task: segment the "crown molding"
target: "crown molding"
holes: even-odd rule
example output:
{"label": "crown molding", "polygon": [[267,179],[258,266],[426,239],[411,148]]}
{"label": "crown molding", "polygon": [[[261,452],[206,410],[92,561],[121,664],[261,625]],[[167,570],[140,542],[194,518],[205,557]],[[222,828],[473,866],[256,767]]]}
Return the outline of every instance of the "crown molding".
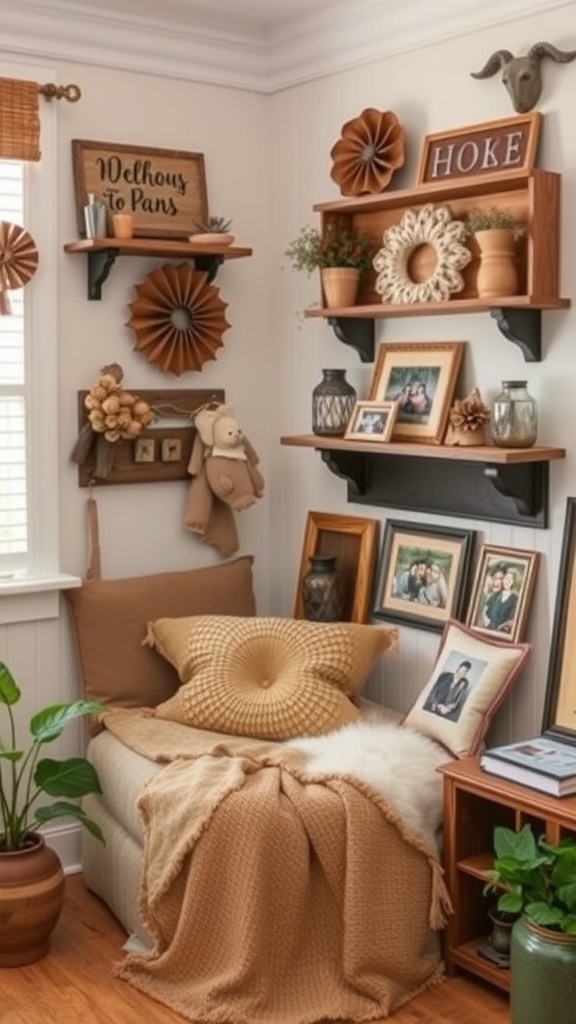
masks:
{"label": "crown molding", "polygon": [[241,16],[178,0],[164,0],[160,19],[156,0],[115,0],[113,11],[101,0],[96,8],[91,0],[2,0],[0,15],[0,47],[4,54],[88,64],[265,93],[272,93],[311,80],[410,50],[557,8],[574,6],[566,0],[489,0],[480,6],[475,0],[440,0],[432,5],[428,0],[391,0],[384,6],[381,0],[340,0],[321,12],[300,16],[273,28],[253,16]]}

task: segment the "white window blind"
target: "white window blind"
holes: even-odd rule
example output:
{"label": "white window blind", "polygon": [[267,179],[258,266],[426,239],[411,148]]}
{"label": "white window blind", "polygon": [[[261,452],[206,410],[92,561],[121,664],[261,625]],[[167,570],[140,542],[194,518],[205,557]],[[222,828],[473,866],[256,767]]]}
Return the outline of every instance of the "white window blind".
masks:
{"label": "white window blind", "polygon": [[[0,575],[21,568],[27,563],[28,539],[26,413],[25,340],[25,307],[23,290],[9,292],[11,313],[0,316]],[[0,160],[0,219],[18,225],[25,225],[25,165],[18,161]]]}

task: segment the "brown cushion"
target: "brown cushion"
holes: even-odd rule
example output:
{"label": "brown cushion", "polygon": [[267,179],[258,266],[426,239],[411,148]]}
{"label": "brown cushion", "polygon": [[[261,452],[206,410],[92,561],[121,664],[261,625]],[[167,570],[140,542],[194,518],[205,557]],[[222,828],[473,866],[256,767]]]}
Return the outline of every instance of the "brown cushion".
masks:
{"label": "brown cushion", "polygon": [[180,684],[172,666],[143,643],[147,624],[152,617],[212,614],[253,616],[256,611],[253,587],[252,556],[243,556],[232,561],[209,567],[128,578],[86,581],[81,588],[64,591],[71,611],[78,660],[85,696],[112,706],[131,707],[144,706],[153,707],[168,698]]}
{"label": "brown cushion", "polygon": [[[532,649],[530,644],[513,644],[486,639],[457,622],[449,621],[445,627],[436,664],[426,685],[404,719],[404,724],[416,729],[442,744],[456,757],[467,757],[478,752],[495,713],[518,676]],[[461,677],[461,681],[453,683],[454,672]]]}
{"label": "brown cushion", "polygon": [[183,684],[174,696],[156,708],[156,716],[211,730],[272,740],[282,740],[299,735],[315,735],[330,731],[359,718],[361,714],[350,698],[359,691],[378,656],[395,647],[398,632],[394,628],[347,623],[316,623],[288,618],[196,616],[178,619],[164,618],[150,624],[147,639],[177,670]]}

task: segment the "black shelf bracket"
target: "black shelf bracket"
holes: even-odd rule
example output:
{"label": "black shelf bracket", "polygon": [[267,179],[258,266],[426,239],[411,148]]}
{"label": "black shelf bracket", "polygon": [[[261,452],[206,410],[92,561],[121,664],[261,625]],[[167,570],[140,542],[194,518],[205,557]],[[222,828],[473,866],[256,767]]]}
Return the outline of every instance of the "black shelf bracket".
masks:
{"label": "black shelf bracket", "polygon": [[348,501],[361,504],[456,517],[463,517],[543,529],[548,527],[549,466],[547,462],[496,464],[473,461],[435,458],[325,449],[317,449],[330,471],[348,483]]}
{"label": "black shelf bracket", "polygon": [[87,284],[89,300],[101,300],[102,294],[102,287],[109,275],[119,253],[119,248],[109,248],[109,249],[91,252],[88,253],[88,262],[87,266],[88,280]]}
{"label": "black shelf bracket", "polygon": [[360,318],[328,317],[328,323],[339,341],[355,349],[358,353],[362,362],[374,362],[375,328],[374,319]]}
{"label": "black shelf bracket", "polygon": [[499,330],[506,339],[515,344],[522,350],[525,362],[541,362],[541,310],[536,309],[492,308],[489,313],[495,319]]}
{"label": "black shelf bracket", "polygon": [[[105,249],[88,252],[88,278],[87,287],[89,300],[102,300],[102,288],[108,277],[117,258],[120,254],[120,250],[117,246]],[[214,280],[220,267],[224,261],[224,256],[212,255],[196,255],[192,257],[196,269],[206,273],[208,284]]]}

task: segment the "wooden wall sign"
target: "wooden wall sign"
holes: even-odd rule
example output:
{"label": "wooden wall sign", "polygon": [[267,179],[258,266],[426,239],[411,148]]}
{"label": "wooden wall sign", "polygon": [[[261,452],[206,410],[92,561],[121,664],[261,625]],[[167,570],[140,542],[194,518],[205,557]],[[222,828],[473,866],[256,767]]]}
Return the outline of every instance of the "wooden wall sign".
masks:
{"label": "wooden wall sign", "polygon": [[425,136],[417,176],[416,185],[489,175],[493,173],[531,171],[535,164],[542,114],[531,113],[526,115],[488,122]]}
{"label": "wooden wall sign", "polygon": [[89,192],[105,203],[110,213],[129,213],[133,215],[134,236],[146,238],[187,238],[194,230],[194,224],[206,221],[208,212],[204,157],[201,153],[151,148],[75,139],[72,143],[72,151],[78,232],[82,238],[85,234],[83,210]]}

